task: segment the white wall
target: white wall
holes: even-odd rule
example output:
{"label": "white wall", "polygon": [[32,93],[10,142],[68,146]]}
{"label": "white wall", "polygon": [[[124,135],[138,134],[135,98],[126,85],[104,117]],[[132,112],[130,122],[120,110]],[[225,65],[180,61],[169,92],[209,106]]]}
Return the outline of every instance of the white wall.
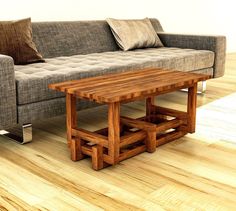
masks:
{"label": "white wall", "polygon": [[156,17],[161,21],[165,31],[180,33],[215,34],[227,35],[227,52],[236,52],[236,26],[235,22],[236,18],[233,0],[39,0],[2,0],[0,16],[0,20],[16,19],[28,17],[32,17],[32,21],[71,20],[106,19],[106,17],[125,18],[133,18]]}

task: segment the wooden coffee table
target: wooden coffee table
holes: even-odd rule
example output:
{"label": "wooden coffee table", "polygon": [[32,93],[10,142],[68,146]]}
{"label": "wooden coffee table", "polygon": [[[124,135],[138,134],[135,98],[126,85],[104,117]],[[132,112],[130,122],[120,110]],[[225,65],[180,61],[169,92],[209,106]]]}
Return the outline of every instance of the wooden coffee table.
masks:
{"label": "wooden coffee table", "polygon": [[[49,85],[50,88],[56,90],[66,93],[67,123],[67,135],[68,145],[71,151],[71,158],[74,162],[80,160],[87,156],[92,157],[92,165],[93,169],[98,170],[103,168],[108,165],[115,165],[121,161],[146,151],[151,153],[155,151],[156,147],[182,137],[187,133],[191,133],[195,132],[196,111],[197,89],[197,82],[204,81],[211,77],[203,74],[197,74],[159,69],[144,69],[95,77],[72,81],[70,81]],[[101,104],[108,104],[108,127],[95,132],[91,132],[77,127],[76,108],[76,98],[91,100]],[[175,91],[183,88],[188,88],[188,93],[187,112],[161,107],[154,104],[154,97],[158,95]],[[136,119],[124,116],[120,116],[120,107],[121,103],[125,103],[146,98],[146,116]]]}

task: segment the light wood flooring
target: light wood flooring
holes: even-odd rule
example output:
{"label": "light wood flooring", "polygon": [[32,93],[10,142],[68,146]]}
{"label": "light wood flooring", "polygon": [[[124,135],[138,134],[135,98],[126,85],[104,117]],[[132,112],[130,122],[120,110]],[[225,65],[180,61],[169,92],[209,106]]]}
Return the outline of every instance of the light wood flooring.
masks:
{"label": "light wood flooring", "polygon": [[[227,121],[232,113],[232,120],[236,115],[235,106],[228,97],[235,97],[236,87],[236,54],[227,54],[226,73],[224,77],[208,81],[206,94],[198,97],[198,110],[200,118],[197,122],[197,130],[195,134],[188,135],[178,140],[160,147],[152,154],[144,153],[122,162],[116,166],[107,168],[97,172],[91,169],[91,161],[87,159],[77,162],[72,162],[69,157],[69,151],[66,144],[65,133],[65,120],[64,116],[33,124],[33,133],[34,141],[29,144],[22,146],[10,141],[6,138],[0,137],[0,210],[69,210],[187,210],[236,210],[236,141],[234,144],[234,138],[236,131],[235,121]],[[106,125],[106,107],[99,107],[79,112],[80,126],[90,130],[95,130]],[[163,106],[169,106],[185,110],[186,92],[176,92],[156,98],[156,103]],[[144,103],[140,101],[122,106],[122,114],[136,117],[141,116],[144,111]],[[228,134],[227,127],[230,127],[229,135],[224,138],[217,138],[223,133]],[[216,113],[212,110],[218,111],[220,118],[215,118]]]}

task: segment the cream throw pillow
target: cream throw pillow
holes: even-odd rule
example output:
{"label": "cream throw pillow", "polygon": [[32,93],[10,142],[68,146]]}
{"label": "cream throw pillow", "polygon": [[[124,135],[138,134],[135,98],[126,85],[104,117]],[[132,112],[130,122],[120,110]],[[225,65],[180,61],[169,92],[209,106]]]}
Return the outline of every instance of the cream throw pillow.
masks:
{"label": "cream throw pillow", "polygon": [[106,20],[109,25],[117,43],[122,50],[126,51],[132,49],[138,48],[157,47],[163,47],[163,45],[152,25],[149,19],[147,18],[139,20],[119,20],[110,18],[106,19]]}

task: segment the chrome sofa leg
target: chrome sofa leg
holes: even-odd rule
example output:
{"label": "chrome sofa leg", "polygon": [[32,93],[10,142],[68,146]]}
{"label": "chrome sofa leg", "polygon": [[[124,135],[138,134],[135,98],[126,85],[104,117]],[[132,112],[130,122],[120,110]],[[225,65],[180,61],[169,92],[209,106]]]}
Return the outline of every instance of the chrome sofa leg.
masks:
{"label": "chrome sofa leg", "polygon": [[[201,81],[203,82],[199,82],[197,93],[198,94],[204,94],[206,92],[206,88],[207,86],[206,81]],[[186,92],[188,91],[187,87],[186,89],[181,89],[181,91]]]}
{"label": "chrome sofa leg", "polygon": [[207,84],[207,82],[206,81],[202,81],[200,85],[201,85],[198,91],[201,95],[202,94],[206,92]]}
{"label": "chrome sofa leg", "polygon": [[28,123],[30,124],[25,124],[17,126],[14,127],[6,130],[0,131],[1,132],[0,134],[9,138],[15,141],[20,144],[24,144],[28,143],[32,141],[32,124]]}

